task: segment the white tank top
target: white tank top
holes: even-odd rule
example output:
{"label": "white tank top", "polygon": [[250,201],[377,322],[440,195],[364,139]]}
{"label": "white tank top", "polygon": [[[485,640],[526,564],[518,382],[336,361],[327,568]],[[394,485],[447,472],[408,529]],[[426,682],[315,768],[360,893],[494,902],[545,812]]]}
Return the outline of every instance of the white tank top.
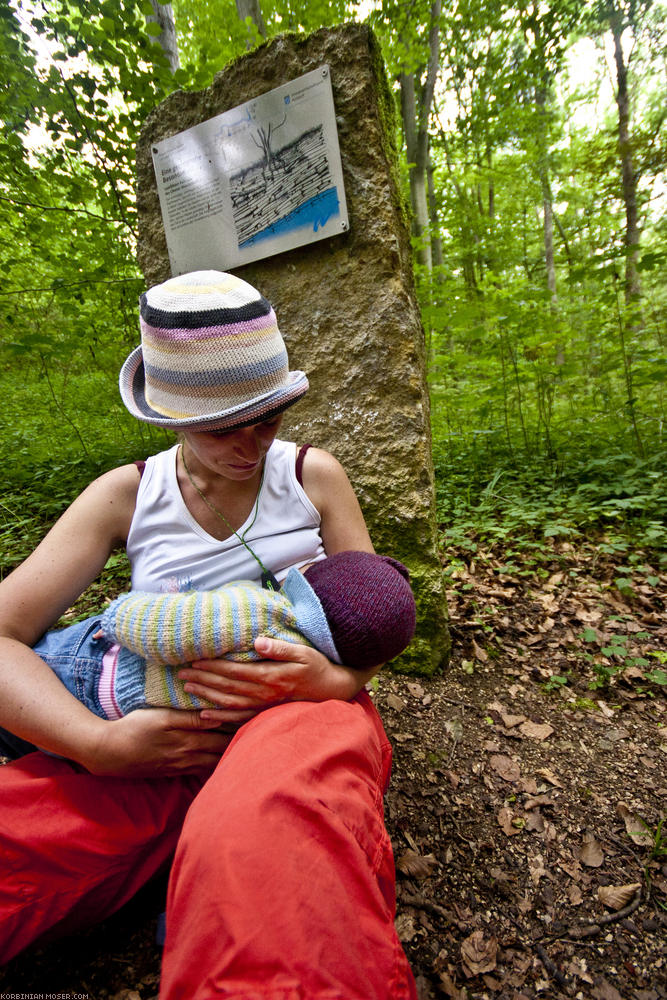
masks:
{"label": "white tank top", "polygon": [[[260,581],[261,568],[235,535],[221,541],[208,534],[189,512],[182,498],[176,476],[177,445],[148,459],[139,485],[136,506],[127,541],[127,552],[132,568],[132,589],[154,592],[176,592],[188,590],[209,590],[234,580],[245,579]],[[326,557],[320,533],[320,515],[295,477],[296,444],[275,440],[267,454],[256,519],[253,524],[254,508],[239,532],[264,564],[281,583],[291,566],[298,568]]]}

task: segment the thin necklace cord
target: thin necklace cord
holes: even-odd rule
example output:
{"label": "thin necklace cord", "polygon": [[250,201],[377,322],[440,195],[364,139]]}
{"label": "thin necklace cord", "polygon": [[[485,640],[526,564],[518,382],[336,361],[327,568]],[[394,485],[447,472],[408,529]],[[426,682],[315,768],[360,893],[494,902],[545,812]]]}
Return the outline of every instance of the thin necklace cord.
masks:
{"label": "thin necklace cord", "polygon": [[259,565],[262,571],[262,586],[266,589],[279,591],[279,585],[275,577],[253,550],[245,539],[245,535],[251,530],[257,518],[261,492],[264,480],[265,465],[263,468],[252,520],[242,535],[234,529],[226,517],[206,496],[194,481],[185,458],[184,447],[181,443],[180,453],[184,468],[191,485],[209,509],[220,518],[230,532],[237,538]]}

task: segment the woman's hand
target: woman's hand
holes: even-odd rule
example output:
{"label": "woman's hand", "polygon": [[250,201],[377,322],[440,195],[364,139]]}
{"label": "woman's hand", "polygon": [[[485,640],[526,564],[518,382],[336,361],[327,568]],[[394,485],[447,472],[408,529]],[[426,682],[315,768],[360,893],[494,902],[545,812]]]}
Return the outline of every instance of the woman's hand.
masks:
{"label": "woman's hand", "polygon": [[231,734],[208,730],[219,724],[215,721],[203,720],[200,712],[157,708],[136,710],[125,717],[114,721],[106,721],[98,728],[96,738],[87,751],[78,757],[79,762],[93,774],[130,777],[157,777],[206,774],[212,771],[232,738]]}
{"label": "woman's hand", "polygon": [[236,662],[229,660],[203,660],[189,668],[178,670],[179,677],[184,681],[187,692],[215,703],[219,708],[201,710],[202,720],[221,723],[243,721],[265,708],[282,702],[298,700],[323,701],[329,699],[350,700],[378,670],[361,671],[334,664],[314,648],[259,636],[255,641],[255,649],[264,659],[258,662]]}

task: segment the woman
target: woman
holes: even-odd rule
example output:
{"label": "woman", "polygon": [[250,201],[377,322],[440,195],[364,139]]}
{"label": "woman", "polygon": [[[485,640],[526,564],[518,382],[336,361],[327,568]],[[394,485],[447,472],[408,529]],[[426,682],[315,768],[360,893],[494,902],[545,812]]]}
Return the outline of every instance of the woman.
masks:
{"label": "woman", "polygon": [[[219,272],[195,272],[154,287],[141,300],[142,346],[132,353],[121,370],[121,395],[137,418],[181,432],[181,444],[148,460],[143,475],[135,464],[113,470],[87,487],[26,562],[0,585],[0,723],[30,749],[39,747],[64,759],[33,751],[0,770],[0,954],[5,960],[33,941],[101,919],[119,907],[176,852],[170,881],[161,998],[196,1000],[211,997],[414,998],[413,979],[393,928],[394,880],[390,845],[382,817],[382,795],[390,767],[390,746],[363,686],[372,674],[336,665],[312,648],[259,637],[255,648],[265,659],[256,665],[204,660],[181,672],[188,691],[219,706],[196,712],[150,708],[110,722],[93,715],[71,695],[31,647],[100,572],[112,550],[125,544],[132,567],[132,587],[144,590],[209,589],[234,579],[282,579],[290,569],[346,549],[373,550],[361,511],[342,467],[318,448],[304,451],[277,439],[282,413],[308,390],[305,374],[288,370],[285,348],[269,303],[245,281]],[[95,626],[76,633],[77,657],[98,640]],[[245,722],[232,739],[219,726]],[[102,669],[113,670],[114,648],[108,648]],[[55,642],[73,641],[67,629]]]}

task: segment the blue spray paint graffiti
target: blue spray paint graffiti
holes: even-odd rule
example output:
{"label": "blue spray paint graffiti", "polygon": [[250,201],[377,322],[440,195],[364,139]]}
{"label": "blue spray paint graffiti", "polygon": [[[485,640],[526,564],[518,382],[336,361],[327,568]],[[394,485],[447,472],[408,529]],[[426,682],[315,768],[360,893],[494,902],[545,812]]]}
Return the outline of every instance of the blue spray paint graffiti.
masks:
{"label": "blue spray paint graffiti", "polygon": [[248,239],[239,244],[239,249],[252,246],[264,240],[292,232],[303,227],[312,227],[313,233],[322,227],[332,218],[340,214],[340,205],[336,186],[332,187],[309,199],[286,216],[278,220],[263,230],[256,233]]}

